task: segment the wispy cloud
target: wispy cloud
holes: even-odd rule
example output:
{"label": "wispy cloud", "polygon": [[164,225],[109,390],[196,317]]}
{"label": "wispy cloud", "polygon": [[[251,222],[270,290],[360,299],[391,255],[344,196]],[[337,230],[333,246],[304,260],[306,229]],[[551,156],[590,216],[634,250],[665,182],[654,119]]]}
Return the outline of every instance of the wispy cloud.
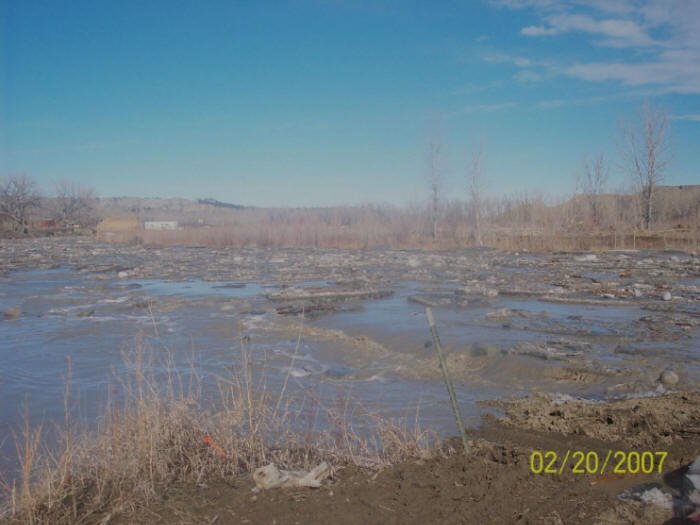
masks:
{"label": "wispy cloud", "polygon": [[493,63],[511,63],[520,67],[530,67],[534,62],[529,58],[512,55],[507,53],[492,51],[488,51],[481,54],[481,58],[486,62]]}
{"label": "wispy cloud", "polygon": [[607,95],[602,95],[583,97],[575,97],[548,99],[539,101],[535,106],[539,109],[555,109],[563,107],[578,106],[584,106],[597,105],[623,99],[629,99],[649,96],[649,91],[627,90],[621,92],[617,92]]}
{"label": "wispy cloud", "polygon": [[[618,82],[628,86],[655,86],[659,91],[686,94],[700,94],[700,2],[677,0],[560,0],[494,0],[492,4],[509,9],[529,9],[540,19],[539,23],[522,27],[519,33],[530,38],[553,38],[565,34],[578,34],[587,39],[590,45],[609,47],[627,51],[627,57],[616,54],[615,60],[586,62],[579,59],[574,64],[552,63],[547,66],[549,73],[591,82]],[[523,71],[514,78],[535,78],[529,72],[532,64],[541,63],[543,59],[520,55],[509,61]],[[503,61],[507,54],[494,52],[482,58],[488,62],[499,58]]]}
{"label": "wispy cloud", "polygon": [[700,122],[700,114],[686,114],[682,115],[676,115],[670,116],[671,120],[688,121],[693,121]]}
{"label": "wispy cloud", "polygon": [[518,82],[525,83],[532,83],[541,82],[544,78],[542,74],[532,70],[526,70],[524,69],[517,72],[514,77]]}
{"label": "wispy cloud", "polygon": [[687,94],[695,94],[700,93],[700,69],[697,61],[662,59],[656,61],[637,63],[611,62],[579,63],[564,69],[564,73],[569,76],[593,82],[610,81],[619,81],[630,86],[653,85],[659,86],[663,91]]}
{"label": "wispy cloud", "polygon": [[512,78],[521,83],[533,83],[540,82],[546,78],[552,76],[552,72],[556,65],[544,60],[537,60],[517,54],[511,54],[499,51],[489,50],[481,53],[480,57],[485,62],[495,64],[511,64],[519,68]]}
{"label": "wispy cloud", "polygon": [[569,32],[580,32],[603,36],[607,39],[599,42],[605,45],[611,45],[615,47],[630,47],[655,45],[656,43],[637,22],[631,20],[617,19],[603,19],[597,20],[587,15],[581,14],[568,13],[549,16],[545,17],[546,25],[524,27],[520,33],[527,36],[543,36],[556,35]]}

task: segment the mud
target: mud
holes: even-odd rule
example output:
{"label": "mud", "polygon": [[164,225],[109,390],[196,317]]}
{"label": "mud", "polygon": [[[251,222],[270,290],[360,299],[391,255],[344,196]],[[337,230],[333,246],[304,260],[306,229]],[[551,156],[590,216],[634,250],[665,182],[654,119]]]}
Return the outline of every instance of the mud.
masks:
{"label": "mud", "polygon": [[[470,430],[469,455],[458,452],[461,446],[457,440],[445,442],[438,450],[419,459],[375,471],[337,467],[333,478],[318,489],[284,489],[254,493],[254,481],[249,476],[233,479],[227,484],[199,487],[176,485],[166,490],[164,498],[138,510],[137,517],[117,518],[114,522],[163,523],[323,523],[328,522],[350,524],[408,523],[641,524],[682,523],[689,510],[683,503],[684,489],[678,481],[700,449],[700,434],[691,431],[700,425],[700,407],[696,394],[677,394],[598,404],[596,409],[603,418],[611,415],[619,420],[616,432],[593,432],[597,436],[531,428],[540,424],[523,425],[520,416],[509,411],[503,420],[488,419],[479,429]],[[663,450],[669,453],[662,473],[605,476],[574,473],[568,470],[548,475],[533,473],[530,458],[533,451],[553,451],[563,458],[567,451],[593,452],[604,458],[608,450],[639,451],[643,449]],[[684,415],[680,418],[661,416],[654,424],[645,426],[641,442],[625,431],[631,419],[622,416],[636,407],[638,415],[663,414],[679,403]],[[528,404],[529,415],[535,422],[550,418],[551,404],[536,400]],[[588,406],[573,403],[566,411],[581,414],[591,423]],[[654,500],[646,496],[650,492],[661,496]],[[669,502],[671,506],[658,505],[658,500]]]}
{"label": "mud", "polygon": [[530,396],[523,399],[501,400],[488,403],[504,410],[507,423],[516,427],[572,435],[583,435],[603,440],[620,442],[629,447],[662,447],[671,444],[673,440],[686,438],[693,435],[700,435],[700,395],[695,392],[669,394],[656,397],[622,399],[600,402],[548,395]]}

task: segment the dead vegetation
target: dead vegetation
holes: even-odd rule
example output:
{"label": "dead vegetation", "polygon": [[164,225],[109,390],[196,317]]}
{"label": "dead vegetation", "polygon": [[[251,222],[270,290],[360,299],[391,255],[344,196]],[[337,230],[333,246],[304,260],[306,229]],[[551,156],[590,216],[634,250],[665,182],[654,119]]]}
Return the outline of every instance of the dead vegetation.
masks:
{"label": "dead vegetation", "polygon": [[675,440],[684,439],[698,432],[699,417],[698,404],[700,397],[697,392],[672,392],[652,398],[633,398],[612,400],[603,403],[571,398],[545,395],[532,395],[524,398],[486,402],[504,409],[507,423],[521,428],[572,435],[581,435],[603,440],[624,443],[629,447],[663,448],[668,446]]}
{"label": "dead vegetation", "polygon": [[[348,465],[376,468],[415,456],[433,440],[428,433],[365,413],[360,431],[349,420],[358,421],[358,407],[343,399],[335,406],[324,406],[312,394],[298,395],[290,393],[288,375],[281,392],[273,394],[253,370],[245,338],[241,339],[239,372],[217,380],[217,397],[206,389],[197,370],[193,368],[186,372],[176,369],[172,357],[156,360],[154,351],[138,337],[135,349],[124,356],[125,375],[110,392],[111,401],[92,427],[71,420],[70,376],[66,383],[64,424],[51,430],[44,427],[31,428],[27,416],[22,429],[14,435],[18,457],[19,473],[12,479],[1,480],[4,491],[0,517],[11,523],[106,523],[116,516],[128,517],[143,507],[158,501],[170,485],[182,482],[202,487],[210,483],[232,483],[237,477],[272,462],[285,468],[307,468],[326,460],[333,466]],[[46,438],[53,434],[59,435],[57,443],[50,445]]]}
{"label": "dead vegetation", "polygon": [[[119,243],[131,242],[151,246],[176,246],[291,248],[302,247],[356,249],[386,248],[397,249],[456,249],[468,246],[481,245],[510,250],[564,250],[668,248],[696,251],[700,246],[700,186],[680,188],[657,186],[654,229],[646,230],[642,227],[639,197],[633,194],[581,194],[563,202],[552,202],[540,195],[523,194],[500,199],[473,198],[469,203],[454,201],[441,203],[437,236],[434,240],[433,205],[399,207],[385,206],[291,209],[202,209],[179,213],[150,211],[138,220],[135,215],[124,215],[107,218],[97,228],[99,239]],[[181,229],[170,231],[143,230],[143,220],[178,219]]]}

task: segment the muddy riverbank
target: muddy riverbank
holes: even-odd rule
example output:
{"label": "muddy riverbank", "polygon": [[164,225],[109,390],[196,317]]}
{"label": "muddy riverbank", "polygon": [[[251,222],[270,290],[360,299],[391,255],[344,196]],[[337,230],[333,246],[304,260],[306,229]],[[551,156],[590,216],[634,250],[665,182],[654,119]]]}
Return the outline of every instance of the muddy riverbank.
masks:
{"label": "muddy riverbank", "polygon": [[[689,489],[683,480],[688,465],[700,450],[700,404],[697,394],[688,393],[647,398],[639,400],[597,404],[593,418],[590,410],[572,405],[560,416],[553,414],[552,407],[562,406],[558,399],[517,401],[519,410],[525,406],[535,421],[550,420],[548,425],[524,425],[515,412],[501,420],[487,420],[479,429],[471,430],[470,453],[465,456],[460,450],[461,444],[454,440],[420,458],[377,470],[342,467],[319,489],[292,488],[255,492],[252,479],[246,476],[210,486],[172,485],[160,499],[142,508],[126,520],[117,517],[116,523],[274,523],[285,524],[334,522],[351,524],[372,523],[525,523],[562,524],[643,524],[681,523],[692,507]],[[557,471],[567,452],[605,458],[608,452],[668,452],[661,473],[575,473],[573,465],[552,474],[533,473],[532,452],[557,454]],[[572,413],[579,413],[590,423],[602,422],[608,431],[589,435],[570,422]],[[630,427],[635,412],[640,422],[651,414],[656,424],[644,425],[640,435]],[[673,409],[679,405],[684,417],[676,418]]]}

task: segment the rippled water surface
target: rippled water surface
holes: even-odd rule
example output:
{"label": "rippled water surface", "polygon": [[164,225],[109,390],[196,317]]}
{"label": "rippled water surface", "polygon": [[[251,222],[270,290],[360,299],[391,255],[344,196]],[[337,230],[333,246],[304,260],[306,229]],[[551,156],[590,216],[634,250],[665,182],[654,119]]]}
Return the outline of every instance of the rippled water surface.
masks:
{"label": "rippled water surface", "polygon": [[[0,279],[0,310],[21,309],[19,318],[0,320],[0,437],[1,466],[12,465],[11,431],[19,427],[24,405],[33,424],[59,422],[63,419],[63,397],[69,373],[75,415],[92,422],[108,399],[108,389],[125,375],[125,362],[137,347],[144,347],[164,375],[166,357],[171,359],[171,371],[187,374],[193,366],[213,396],[215,381],[241,369],[241,344],[249,351],[255,372],[273,393],[287,380],[293,392],[313,391],[319,403],[330,406],[350,397],[366,410],[392,417],[415,418],[417,406],[422,424],[445,436],[456,432],[424,315],[424,304],[433,304],[442,341],[450,357],[462,409],[469,424],[477,424],[480,411],[477,400],[525,393],[534,389],[594,396],[637,393],[653,389],[655,376],[668,365],[683,369],[683,381],[697,381],[700,337],[696,326],[684,327],[680,320],[645,310],[638,305],[613,306],[546,302],[535,297],[501,294],[493,297],[464,294],[460,283],[406,280],[391,283],[392,296],[355,300],[305,318],[276,314],[277,304],[269,296],[289,286],[318,290],[335,284],[321,279],[285,283],[225,281],[136,279],[79,272],[66,268],[14,272]],[[655,337],[654,323],[668,323],[668,332]],[[591,279],[610,278],[609,272],[590,274]],[[363,337],[381,347],[362,348]],[[697,286],[697,277],[687,284]]]}

